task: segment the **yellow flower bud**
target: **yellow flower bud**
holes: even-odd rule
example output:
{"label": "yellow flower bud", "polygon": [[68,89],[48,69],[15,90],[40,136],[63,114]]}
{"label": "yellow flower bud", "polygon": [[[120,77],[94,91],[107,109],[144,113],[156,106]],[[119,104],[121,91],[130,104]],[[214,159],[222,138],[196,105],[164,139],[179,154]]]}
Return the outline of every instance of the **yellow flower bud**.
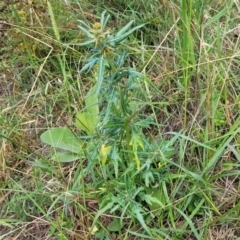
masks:
{"label": "yellow flower bud", "polygon": [[99,30],[101,28],[101,24],[98,22],[97,22],[92,25],[92,26],[94,30]]}

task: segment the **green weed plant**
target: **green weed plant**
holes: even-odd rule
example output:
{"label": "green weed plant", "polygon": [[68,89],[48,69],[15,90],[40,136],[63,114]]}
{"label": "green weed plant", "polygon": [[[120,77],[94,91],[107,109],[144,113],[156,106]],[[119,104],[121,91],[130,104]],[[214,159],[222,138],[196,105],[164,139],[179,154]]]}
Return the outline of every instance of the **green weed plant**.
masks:
{"label": "green weed plant", "polygon": [[157,125],[153,117],[144,115],[144,109],[148,106],[141,99],[145,98],[144,91],[142,84],[145,78],[142,74],[132,67],[128,60],[127,48],[123,43],[129,35],[144,25],[133,27],[133,20],[114,34],[107,26],[110,16],[103,12],[100,21],[90,26],[87,22],[79,21],[79,28],[86,38],[80,45],[88,50],[89,54],[87,61],[79,72],[91,76],[94,80],[85,98],[85,107],[76,116],[75,126],[79,130],[75,133],[67,127],[49,129],[41,135],[41,140],[55,149],[52,159],[61,163],[79,161],[82,167],[81,171],[84,187],[80,189],[82,195],[97,199],[99,203],[99,211],[94,220],[92,230],[98,218],[106,211],[113,215],[120,216],[119,221],[115,219],[108,227],[110,231],[120,230],[129,219],[138,221],[149,235],[152,233],[147,225],[149,217],[154,217],[153,211],[164,206],[159,197],[160,191],[157,184],[162,179],[169,166],[170,160],[174,153],[173,145],[176,137],[169,141],[161,139],[156,140],[144,134],[144,129]]}

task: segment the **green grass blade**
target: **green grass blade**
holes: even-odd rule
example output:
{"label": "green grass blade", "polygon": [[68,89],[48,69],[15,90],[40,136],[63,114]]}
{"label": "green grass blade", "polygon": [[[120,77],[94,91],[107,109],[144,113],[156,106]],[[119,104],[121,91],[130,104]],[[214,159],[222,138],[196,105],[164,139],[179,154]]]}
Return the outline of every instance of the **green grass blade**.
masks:
{"label": "green grass blade", "polygon": [[202,240],[198,232],[191,219],[183,212],[179,209],[177,208],[175,208],[183,217],[186,221],[190,227],[193,233],[194,233],[194,238],[195,236],[197,240]]}

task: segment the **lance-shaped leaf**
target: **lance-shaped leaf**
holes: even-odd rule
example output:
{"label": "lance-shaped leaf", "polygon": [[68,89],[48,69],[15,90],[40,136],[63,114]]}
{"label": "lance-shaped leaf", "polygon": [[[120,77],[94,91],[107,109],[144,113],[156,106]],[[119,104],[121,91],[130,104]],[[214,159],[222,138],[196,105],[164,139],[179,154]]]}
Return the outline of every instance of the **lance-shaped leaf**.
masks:
{"label": "lance-shaped leaf", "polygon": [[104,77],[106,63],[104,58],[102,55],[101,58],[99,60],[98,77],[97,75],[97,85],[96,94],[98,95],[100,91]]}
{"label": "lance-shaped leaf", "polygon": [[86,71],[87,70],[88,71],[92,69],[95,64],[99,61],[99,58],[92,58],[88,61],[89,62],[85,64],[80,71],[80,73]]}
{"label": "lance-shaped leaf", "polygon": [[[121,30],[114,36],[111,37],[108,42],[109,42],[109,44],[113,45],[118,44],[125,40],[128,36],[138,29],[144,26],[146,24],[142,24],[142,25],[137,26],[133,28],[127,32],[124,33],[120,35],[119,32],[121,32]],[[130,25],[129,27],[131,26],[130,21],[130,23],[126,25]],[[124,29],[126,26],[123,28]]]}
{"label": "lance-shaped leaf", "polygon": [[144,151],[144,145],[142,141],[141,136],[138,134],[133,132],[132,137],[130,143],[131,147],[132,145],[133,153],[135,158],[137,169],[138,170],[140,170],[140,161],[138,155],[138,146],[140,146]]}
{"label": "lance-shaped leaf", "polygon": [[77,20],[80,24],[84,25],[87,29],[91,29],[90,25],[87,23],[81,20]]}
{"label": "lance-shaped leaf", "polygon": [[101,156],[102,166],[104,166],[106,164],[107,158],[110,152],[111,152],[112,146],[105,146],[104,143],[101,147],[100,152]]}
{"label": "lance-shaped leaf", "polygon": [[136,217],[137,218],[139,222],[149,235],[152,236],[150,229],[146,224],[143,216],[141,212],[142,212],[142,209],[139,207],[135,207],[137,208],[133,209],[134,213],[135,213]]}
{"label": "lance-shaped leaf", "polygon": [[94,35],[89,32],[91,31],[89,31],[83,27],[79,25],[78,26],[83,33],[88,37],[94,39]]}
{"label": "lance-shaped leaf", "polygon": [[106,11],[102,11],[104,12],[101,14],[100,24],[101,22],[101,30],[105,30],[104,29],[110,17],[109,13],[105,18]]}
{"label": "lance-shaped leaf", "polygon": [[131,21],[121,29],[115,34],[115,37],[118,37],[122,35],[130,28],[134,21],[133,20]]}
{"label": "lance-shaped leaf", "polygon": [[86,46],[95,42],[95,39],[90,39],[88,40],[87,40],[81,43],[77,43],[63,44],[66,46],[72,45],[75,46]]}

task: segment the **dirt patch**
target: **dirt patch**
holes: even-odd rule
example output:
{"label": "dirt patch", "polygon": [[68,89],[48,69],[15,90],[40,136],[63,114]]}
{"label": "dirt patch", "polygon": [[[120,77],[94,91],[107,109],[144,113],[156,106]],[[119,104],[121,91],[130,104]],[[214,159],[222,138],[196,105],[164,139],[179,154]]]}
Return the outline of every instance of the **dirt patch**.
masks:
{"label": "dirt patch", "polygon": [[13,83],[10,76],[10,78],[8,78],[7,74],[3,73],[1,74],[0,75],[0,98],[1,96],[0,101],[0,105],[1,103],[2,102],[6,100],[2,97],[10,96],[12,94],[13,88]]}
{"label": "dirt patch", "polygon": [[[57,238],[55,237],[50,237],[48,233],[49,233],[49,224],[40,220],[39,220],[28,223],[25,223],[25,225],[17,226],[12,229],[9,230],[9,228],[0,228],[0,236],[5,236],[4,240],[34,240],[38,239],[51,240],[57,240]],[[11,233],[12,231],[12,235]]]}

